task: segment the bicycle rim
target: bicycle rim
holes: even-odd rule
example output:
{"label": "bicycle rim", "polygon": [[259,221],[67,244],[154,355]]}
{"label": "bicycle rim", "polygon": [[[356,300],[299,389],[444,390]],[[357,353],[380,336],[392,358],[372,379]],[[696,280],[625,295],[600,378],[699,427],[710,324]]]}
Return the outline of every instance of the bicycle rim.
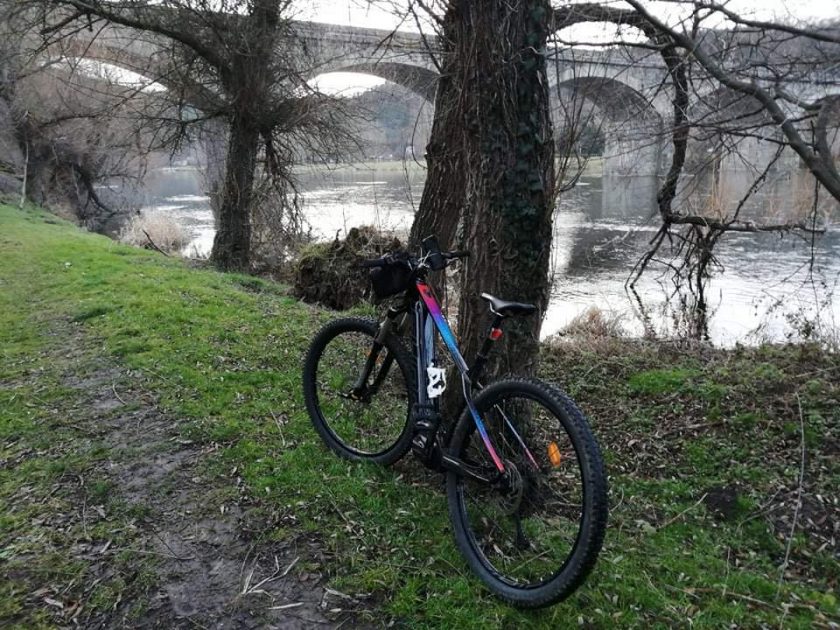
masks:
{"label": "bicycle rim", "polygon": [[[481,570],[480,575],[495,590],[509,599],[522,598],[515,603],[529,605],[544,605],[565,596],[576,584],[579,567],[569,567],[573,562],[581,564],[576,552],[581,540],[587,513],[586,497],[587,469],[575,437],[558,415],[557,405],[529,390],[513,387],[477,402],[491,440],[506,468],[504,482],[490,485],[459,477],[455,482],[457,520],[462,533],[462,547]],[[492,470],[493,464],[477,432],[469,429],[461,443],[461,458],[469,464]],[[539,601],[530,602],[527,591],[544,591]]]}

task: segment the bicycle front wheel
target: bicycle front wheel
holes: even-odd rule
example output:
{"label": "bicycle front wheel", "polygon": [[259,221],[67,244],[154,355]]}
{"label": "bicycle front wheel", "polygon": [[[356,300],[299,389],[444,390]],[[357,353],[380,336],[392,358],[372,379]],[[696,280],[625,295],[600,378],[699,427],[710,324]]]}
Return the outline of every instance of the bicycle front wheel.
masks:
{"label": "bicycle front wheel", "polygon": [[414,371],[409,358],[398,339],[388,336],[380,348],[374,344],[380,325],[371,319],[346,318],[331,322],[319,331],[309,348],[303,370],[303,390],[306,407],[315,428],[327,446],[339,455],[348,459],[389,465],[400,459],[409,449],[412,436],[410,418],[413,396]]}
{"label": "bicycle front wheel", "polygon": [[458,547],[473,570],[495,594],[513,605],[532,608],[547,606],[564,599],[581,584],[594,565],[604,538],[607,515],[607,484],[599,448],[582,413],[568,397],[551,385],[532,379],[515,379],[496,382],[479,393],[474,402],[506,472],[500,478],[469,411],[462,414],[453,434],[450,451],[471,467],[488,472],[493,482],[480,482],[455,472],[448,473],[447,488],[449,511]]}

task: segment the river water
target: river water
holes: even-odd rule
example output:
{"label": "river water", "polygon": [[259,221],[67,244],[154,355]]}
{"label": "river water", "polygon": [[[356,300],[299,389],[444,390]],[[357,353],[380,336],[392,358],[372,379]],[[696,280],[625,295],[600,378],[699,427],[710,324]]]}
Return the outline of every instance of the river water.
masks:
{"label": "river water", "polygon": [[[812,242],[792,235],[740,233],[724,235],[716,250],[721,267],[712,278],[708,294],[712,312],[709,322],[710,339],[720,346],[801,338],[801,331],[815,323],[825,333],[840,323],[840,298],[833,297],[840,278],[840,230],[830,229],[813,242],[814,266],[810,266]],[[552,297],[542,330],[546,336],[560,331],[576,317],[594,306],[618,319],[628,334],[641,335],[645,330],[639,307],[624,288],[631,269],[658,228],[654,207],[657,184],[654,178],[584,176],[577,187],[561,196],[555,217],[555,235],[552,255],[553,283]],[[318,239],[330,239],[354,226],[369,224],[398,232],[407,232],[420,197],[425,175],[421,168],[388,164],[379,169],[346,166],[329,172],[304,170],[299,174],[304,213]],[[197,171],[186,167],[154,170],[148,174],[139,200],[145,212],[169,214],[185,226],[192,240],[184,252],[189,255],[207,255],[214,235],[213,217]],[[666,298],[673,289],[667,269],[660,265],[644,275],[636,287],[646,314],[647,328],[666,336],[674,332],[674,312]]]}

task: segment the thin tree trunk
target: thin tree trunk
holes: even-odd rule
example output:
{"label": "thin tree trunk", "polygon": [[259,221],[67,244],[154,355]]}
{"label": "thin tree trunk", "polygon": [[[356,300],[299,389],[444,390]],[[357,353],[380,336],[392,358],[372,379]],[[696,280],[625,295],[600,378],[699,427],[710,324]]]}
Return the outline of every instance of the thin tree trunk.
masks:
{"label": "thin tree trunk", "polygon": [[259,133],[256,126],[249,124],[247,114],[237,113],[231,121],[224,181],[219,209],[219,218],[211,256],[213,264],[221,270],[247,272],[250,264],[250,246],[251,236],[250,203],[253,189],[259,138]]}
{"label": "thin tree trunk", "polygon": [[18,207],[22,209],[25,204],[27,196],[27,182],[29,175],[29,153],[30,143],[26,139],[25,144],[23,172],[20,199]]}
{"label": "thin tree trunk", "polygon": [[452,248],[456,238],[456,232],[465,198],[465,174],[463,168],[463,141],[461,136],[462,112],[459,107],[461,85],[459,73],[463,64],[454,52],[453,30],[457,32],[457,14],[451,6],[445,17],[442,57],[442,73],[437,86],[435,101],[435,112],[431,135],[426,151],[428,173],[418,210],[414,218],[409,238],[410,248],[415,251],[425,237],[435,235],[444,250]]}
{"label": "thin tree trunk", "polygon": [[261,131],[265,129],[264,117],[269,108],[271,89],[271,61],[279,23],[280,5],[276,0],[252,0],[247,20],[250,28],[247,39],[235,43],[228,52],[231,56],[230,66],[221,72],[222,82],[233,101],[224,180],[220,203],[218,224],[211,257],[215,266],[221,270],[246,272],[250,271],[251,253],[251,206]]}

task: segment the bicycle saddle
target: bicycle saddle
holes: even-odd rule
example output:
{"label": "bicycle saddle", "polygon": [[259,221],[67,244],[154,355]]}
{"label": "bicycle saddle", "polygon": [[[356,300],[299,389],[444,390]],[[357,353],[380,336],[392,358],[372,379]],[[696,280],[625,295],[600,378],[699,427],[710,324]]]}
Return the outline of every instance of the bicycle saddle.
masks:
{"label": "bicycle saddle", "polygon": [[480,297],[489,302],[491,311],[501,316],[514,315],[528,315],[534,313],[538,308],[531,304],[507,301],[498,298],[486,293],[482,293]]}

